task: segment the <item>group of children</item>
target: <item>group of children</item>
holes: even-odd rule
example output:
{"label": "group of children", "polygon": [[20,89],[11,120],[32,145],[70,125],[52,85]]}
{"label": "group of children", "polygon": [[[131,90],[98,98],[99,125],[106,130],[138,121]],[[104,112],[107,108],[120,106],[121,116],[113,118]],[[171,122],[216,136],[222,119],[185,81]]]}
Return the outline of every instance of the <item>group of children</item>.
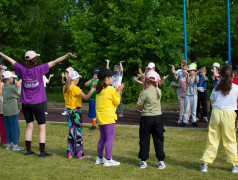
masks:
{"label": "group of children", "polygon": [[[76,157],[80,159],[91,158],[83,153],[82,126],[82,117],[81,113],[82,99],[88,100],[91,96],[90,102],[92,109],[96,110],[96,119],[99,126],[100,133],[100,137],[97,148],[97,156],[95,164],[102,164],[107,167],[120,165],[120,163],[112,159],[112,152],[115,127],[115,123],[117,119],[116,108],[121,102],[121,95],[124,85],[121,81],[123,75],[122,60],[119,66],[115,66],[113,71],[109,70],[109,60],[107,60],[107,68],[93,70],[93,78],[84,84],[91,87],[89,92],[86,96],[77,85],[81,76],[74,70],[68,71],[66,80],[63,91],[66,107],[66,113],[69,127],[69,131],[67,145],[67,154],[68,158]],[[51,67],[69,57],[76,58],[76,56],[70,53],[60,57],[53,61],[37,66],[39,54],[32,51],[25,52],[25,66],[21,65],[11,58],[0,52],[1,56],[12,64],[22,80],[21,93],[19,87],[10,85],[13,80],[13,74],[8,71],[2,73],[3,83],[2,91],[3,99],[3,112],[5,121],[5,112],[7,121],[5,128],[7,139],[7,148],[21,150],[22,148],[17,145],[19,141],[19,128],[17,116],[19,112],[16,98],[21,95],[22,109],[27,125],[25,136],[26,149],[25,156],[35,154],[31,149],[32,132],[33,130],[34,115],[38,123],[39,131],[40,158],[47,157],[53,155],[45,151],[45,142],[46,136],[44,103],[46,98],[43,80],[43,75],[47,73]],[[232,173],[238,173],[238,162],[236,136],[234,131],[236,114],[233,110],[237,110],[238,89],[237,85],[232,84],[233,73],[231,67],[225,65],[219,74],[214,67],[214,77],[219,75],[218,84],[211,93],[211,101],[213,108],[209,126],[208,141],[206,149],[202,158],[203,163],[201,166],[201,172],[207,172],[208,164],[213,162],[215,158],[219,143],[220,137],[223,137],[223,142],[227,155],[227,159],[232,165]],[[164,76],[161,81],[159,74],[155,70],[155,63],[150,63],[144,74],[140,72],[141,79],[143,84],[143,90],[140,94],[137,103],[138,109],[142,111],[139,130],[140,148],[138,156],[140,159],[140,168],[147,168],[146,160],[149,158],[150,137],[152,133],[158,164],[158,169],[164,169],[166,166],[164,162],[165,157],[164,148],[164,122],[161,110],[161,102],[162,93],[158,86],[163,84],[164,80],[169,76]],[[206,96],[206,83],[208,79],[206,75],[206,68],[202,67],[198,73],[196,67],[192,64],[187,67],[185,62],[181,62],[182,70],[176,72],[173,66],[174,77],[180,77],[178,87],[180,88],[178,93],[185,105],[183,117],[183,124],[186,124],[190,107],[191,105],[192,123],[196,126],[197,97],[201,97],[199,101],[202,103]],[[95,116],[94,112],[89,112],[91,118],[95,121]],[[10,121],[17,124],[7,126]],[[105,159],[103,156],[104,147],[106,154]],[[206,112],[203,113],[204,121],[206,116]],[[11,113],[8,112],[11,105]],[[12,114],[13,109],[17,110]]]}

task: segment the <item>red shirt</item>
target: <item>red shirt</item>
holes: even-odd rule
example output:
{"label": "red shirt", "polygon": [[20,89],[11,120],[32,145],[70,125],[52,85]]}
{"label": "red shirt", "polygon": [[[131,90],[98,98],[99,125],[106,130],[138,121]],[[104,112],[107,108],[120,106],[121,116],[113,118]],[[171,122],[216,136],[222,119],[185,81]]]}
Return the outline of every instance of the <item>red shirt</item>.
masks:
{"label": "red shirt", "polygon": [[237,85],[238,85],[238,78],[233,78],[232,84],[233,83]]}

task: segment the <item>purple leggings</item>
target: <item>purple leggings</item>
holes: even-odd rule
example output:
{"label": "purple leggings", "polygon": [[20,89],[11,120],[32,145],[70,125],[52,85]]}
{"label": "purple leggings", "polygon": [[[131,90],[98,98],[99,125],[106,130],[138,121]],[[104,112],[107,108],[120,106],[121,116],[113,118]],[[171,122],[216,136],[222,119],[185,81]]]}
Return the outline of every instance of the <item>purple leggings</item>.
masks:
{"label": "purple leggings", "polygon": [[105,125],[99,125],[100,134],[100,138],[98,143],[97,152],[97,156],[99,157],[103,157],[103,153],[104,147],[105,145],[106,159],[108,159],[108,160],[112,158],[112,152],[114,136],[115,124],[109,124]]}

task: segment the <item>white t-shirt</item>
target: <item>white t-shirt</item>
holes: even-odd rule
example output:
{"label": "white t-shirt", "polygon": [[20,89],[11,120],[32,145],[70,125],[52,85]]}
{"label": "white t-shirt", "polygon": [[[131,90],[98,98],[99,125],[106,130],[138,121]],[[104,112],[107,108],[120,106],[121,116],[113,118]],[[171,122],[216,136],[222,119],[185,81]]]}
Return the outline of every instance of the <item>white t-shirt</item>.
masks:
{"label": "white t-shirt", "polygon": [[119,71],[119,73],[113,76],[112,77],[112,86],[114,87],[118,85],[119,86],[120,86],[122,82],[123,74],[122,75]]}
{"label": "white t-shirt", "polygon": [[46,76],[44,74],[43,77],[44,87],[46,87],[46,82],[48,82],[48,80]]}
{"label": "white t-shirt", "polygon": [[238,91],[238,85],[232,84],[232,88],[229,93],[229,94],[225,96],[224,97],[220,91],[215,91],[215,87],[213,90],[210,97],[211,100],[214,100],[213,107],[214,108],[220,110],[237,110]]}

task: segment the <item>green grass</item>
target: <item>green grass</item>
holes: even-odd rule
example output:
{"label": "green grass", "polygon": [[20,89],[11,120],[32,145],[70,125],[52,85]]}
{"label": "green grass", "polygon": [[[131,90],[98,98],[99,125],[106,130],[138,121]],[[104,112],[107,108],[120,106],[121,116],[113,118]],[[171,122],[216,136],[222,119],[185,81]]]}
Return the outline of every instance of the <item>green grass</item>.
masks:
{"label": "green grass", "polygon": [[[237,179],[238,175],[231,173],[231,165],[226,163],[224,150],[220,146],[217,158],[213,164],[208,168],[209,172],[204,174],[198,171],[201,163],[199,159],[202,155],[205,147],[207,134],[206,130],[166,128],[165,137],[165,149],[166,157],[165,162],[167,166],[164,170],[157,170],[157,162],[152,141],[151,144],[150,157],[148,161],[148,167],[145,169],[139,169],[139,160],[137,156],[139,149],[138,126],[116,126],[113,153],[113,158],[121,162],[121,165],[117,167],[106,167],[94,164],[97,151],[97,144],[100,135],[98,129],[94,131],[89,131],[90,125],[85,125],[83,129],[84,153],[91,156],[91,159],[86,159],[82,160],[76,159],[66,159],[66,148],[68,129],[67,124],[51,123],[47,123],[47,142],[46,147],[47,151],[53,153],[53,156],[45,159],[38,159],[37,154],[27,157],[23,156],[24,151],[16,152],[7,150],[0,144],[0,180],[11,179],[128,179],[203,179]],[[39,153],[38,138],[38,130],[36,122],[35,125],[32,144],[32,150]],[[20,145],[24,147],[24,134],[26,126],[24,122],[20,122],[21,137],[20,138]]]}

